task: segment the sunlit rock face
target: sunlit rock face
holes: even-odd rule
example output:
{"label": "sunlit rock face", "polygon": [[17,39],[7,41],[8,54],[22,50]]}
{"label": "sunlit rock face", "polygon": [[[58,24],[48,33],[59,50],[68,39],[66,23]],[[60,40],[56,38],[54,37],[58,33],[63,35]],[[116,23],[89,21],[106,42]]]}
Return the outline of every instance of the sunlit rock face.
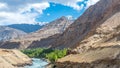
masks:
{"label": "sunlit rock face", "polygon": [[12,50],[4,49],[0,49],[0,68],[11,68],[22,67],[26,65],[31,65],[32,63],[32,61],[29,57],[17,50]]}

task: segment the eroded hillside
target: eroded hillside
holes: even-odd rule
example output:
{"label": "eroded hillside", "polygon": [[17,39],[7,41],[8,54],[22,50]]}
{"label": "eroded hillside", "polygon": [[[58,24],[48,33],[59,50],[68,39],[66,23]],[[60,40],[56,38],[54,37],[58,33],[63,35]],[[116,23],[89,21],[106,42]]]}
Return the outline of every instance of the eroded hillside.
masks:
{"label": "eroded hillside", "polygon": [[14,68],[21,67],[25,65],[29,65],[32,64],[32,60],[30,58],[19,51],[17,50],[12,50],[0,49],[0,68]]}

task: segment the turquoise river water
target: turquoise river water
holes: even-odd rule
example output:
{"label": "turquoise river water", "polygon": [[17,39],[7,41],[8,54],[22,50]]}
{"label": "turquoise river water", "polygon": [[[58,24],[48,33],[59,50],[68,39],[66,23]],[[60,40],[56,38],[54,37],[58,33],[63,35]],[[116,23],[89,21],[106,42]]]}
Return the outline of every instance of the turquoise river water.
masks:
{"label": "turquoise river water", "polygon": [[32,58],[33,62],[34,63],[30,66],[25,66],[25,68],[45,68],[45,67],[48,63],[47,62],[40,59],[34,58]]}

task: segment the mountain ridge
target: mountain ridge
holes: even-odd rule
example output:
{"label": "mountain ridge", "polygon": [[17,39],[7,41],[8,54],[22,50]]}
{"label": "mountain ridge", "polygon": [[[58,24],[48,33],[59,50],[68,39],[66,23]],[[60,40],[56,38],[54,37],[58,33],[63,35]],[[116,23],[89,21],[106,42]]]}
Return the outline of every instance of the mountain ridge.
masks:
{"label": "mountain ridge", "polygon": [[23,31],[27,33],[35,32],[36,31],[42,28],[44,25],[34,24],[10,24],[12,25],[7,25],[7,27],[9,27]]}
{"label": "mountain ridge", "polygon": [[27,34],[28,33],[23,32],[23,31],[12,28],[4,26],[0,26],[0,41],[6,41],[14,39]]}
{"label": "mountain ridge", "polygon": [[[41,44],[37,44],[33,42],[38,42],[45,38],[49,38],[48,37],[53,35],[56,34],[62,34],[65,29],[71,24],[72,24],[73,21],[72,21],[65,17],[60,17],[62,18],[57,19],[54,21],[53,21],[45,26],[39,30],[35,32],[33,32],[19,38],[15,39],[5,42],[0,42],[0,47],[3,48],[9,48],[7,49],[11,48],[9,49],[14,48],[19,48],[17,49],[22,48],[26,48],[30,46],[35,46],[33,45],[37,46],[36,45],[40,47],[43,46],[43,47],[46,46],[44,47],[48,46],[46,44],[48,43],[45,43],[49,41],[42,42]],[[11,45],[13,45],[13,47],[8,47]]]}

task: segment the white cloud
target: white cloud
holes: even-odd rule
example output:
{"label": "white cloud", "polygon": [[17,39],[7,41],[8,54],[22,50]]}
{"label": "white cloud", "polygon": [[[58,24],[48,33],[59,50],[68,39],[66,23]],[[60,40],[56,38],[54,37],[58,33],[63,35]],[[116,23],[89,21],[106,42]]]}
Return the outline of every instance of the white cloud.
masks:
{"label": "white cloud", "polygon": [[[81,10],[84,6],[83,4],[79,5],[76,3],[81,2],[85,0],[23,0],[25,1],[21,0],[0,0],[0,25],[16,24],[25,23],[30,24],[39,23],[35,21],[36,17],[44,12],[42,11],[44,10],[49,7],[50,7],[50,3],[48,2],[51,2],[59,4],[66,6],[71,7],[76,10]],[[91,4],[92,5],[95,4],[98,0],[88,0],[86,3],[88,8]],[[30,9],[34,9],[34,13],[32,10]],[[50,14],[48,13],[47,15],[49,16]],[[41,21],[40,24],[43,24]]]}
{"label": "white cloud", "polygon": [[24,14],[16,13],[12,13],[8,12],[10,13],[6,12],[0,12],[0,18],[3,18],[0,20],[0,24],[3,25],[14,24],[18,23],[16,24],[26,23],[31,24],[36,23],[34,19],[34,16],[35,18],[36,14]]}
{"label": "white cloud", "polygon": [[7,8],[7,4],[3,3],[0,3],[0,9]]}
{"label": "white cloud", "polygon": [[[22,8],[24,7],[19,7],[18,10],[14,11],[5,11],[7,10],[2,11],[4,10],[0,11],[0,25],[4,25],[15,24],[22,24],[23,23],[32,24],[39,23],[35,21],[35,20],[38,15],[44,13],[42,11],[49,7],[49,3],[45,2],[40,3],[28,4],[27,3],[26,7]],[[36,12],[31,12],[32,7]]]}
{"label": "white cloud", "polygon": [[76,3],[81,2],[85,0],[47,0],[47,1],[56,3],[60,4],[71,7],[76,10],[80,10],[80,9],[84,7],[80,5],[80,6]]}
{"label": "white cloud", "polygon": [[24,12],[25,11],[29,11],[30,13],[31,9],[32,8],[41,14],[42,14],[42,11],[51,6],[49,4],[48,2],[44,2],[40,3],[28,4],[27,5],[25,8],[21,8],[18,10]]}
{"label": "white cloud", "polygon": [[87,4],[86,8],[87,8],[92,5],[96,4],[99,0],[89,0],[87,1],[86,2],[86,6]]}

